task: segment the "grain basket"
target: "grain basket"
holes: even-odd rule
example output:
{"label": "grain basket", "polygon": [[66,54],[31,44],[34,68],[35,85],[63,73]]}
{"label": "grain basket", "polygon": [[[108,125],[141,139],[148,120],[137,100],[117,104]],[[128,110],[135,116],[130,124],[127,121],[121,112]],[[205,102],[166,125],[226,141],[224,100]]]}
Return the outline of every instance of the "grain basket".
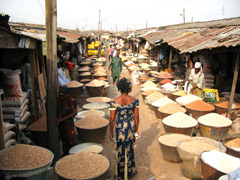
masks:
{"label": "grain basket", "polygon": [[87,86],[86,84],[86,88],[88,93],[91,97],[102,96],[103,95],[103,91],[104,85],[96,87],[97,86]]}
{"label": "grain basket", "polygon": [[201,111],[195,110],[188,108],[185,106],[185,108],[186,108],[188,113],[191,113],[193,118],[196,119],[197,119],[202,116],[215,111],[216,110],[208,111]]}
{"label": "grain basket", "polygon": [[235,157],[240,158],[240,151],[238,151],[235,149],[231,147],[226,145],[227,142],[232,140],[236,138],[240,138],[235,135],[234,136],[227,138],[225,138],[222,142],[222,143],[227,150],[226,153],[230,155]]}
{"label": "grain basket", "polygon": [[75,87],[68,88],[69,90],[69,94],[73,97],[77,97],[81,95],[83,91],[83,86],[79,87],[77,87],[73,88]]}
{"label": "grain basket", "polygon": [[[162,154],[164,160],[171,162],[179,163],[182,162],[182,161],[178,153],[177,148],[177,142],[176,144],[172,146],[168,144],[165,144],[162,140],[161,142],[161,138],[166,137],[169,135],[175,135],[171,133],[165,133],[167,134],[160,135],[157,139],[159,143]],[[191,138],[190,136],[178,134],[180,136],[182,136],[182,139]]]}
{"label": "grain basket", "polygon": [[200,159],[200,154],[195,154],[191,152],[191,148],[190,146],[188,150],[185,149],[182,149],[180,145],[185,142],[196,141],[196,139],[200,143],[202,142],[210,144],[219,149],[219,151],[224,152],[226,151],[226,148],[221,145],[216,141],[209,138],[199,137],[194,137],[194,138],[182,140],[178,142],[177,148],[180,158],[182,159],[184,168],[188,171],[193,173],[200,174],[202,173]]}
{"label": "grain basket", "polygon": [[106,78],[107,80],[107,75],[101,75],[103,76],[99,75],[93,75],[93,79],[97,79],[103,77],[101,78]]}

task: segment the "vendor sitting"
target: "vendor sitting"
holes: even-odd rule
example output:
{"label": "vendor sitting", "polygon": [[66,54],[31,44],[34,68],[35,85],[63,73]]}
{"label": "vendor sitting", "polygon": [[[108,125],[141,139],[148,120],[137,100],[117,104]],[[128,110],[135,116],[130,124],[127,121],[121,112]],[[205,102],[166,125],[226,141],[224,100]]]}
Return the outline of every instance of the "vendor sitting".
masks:
{"label": "vendor sitting", "polygon": [[195,84],[198,88],[202,88],[203,85],[204,75],[202,71],[201,63],[200,62],[196,62],[193,69],[192,68],[189,76],[189,80],[191,80],[193,84]]}
{"label": "vendor sitting", "polygon": [[191,93],[202,98],[203,100],[204,98],[204,94],[202,89],[203,87],[204,73],[203,75],[201,64],[200,62],[196,62],[193,69],[192,68],[188,79],[190,80],[188,81],[191,81],[192,88],[191,89]]}

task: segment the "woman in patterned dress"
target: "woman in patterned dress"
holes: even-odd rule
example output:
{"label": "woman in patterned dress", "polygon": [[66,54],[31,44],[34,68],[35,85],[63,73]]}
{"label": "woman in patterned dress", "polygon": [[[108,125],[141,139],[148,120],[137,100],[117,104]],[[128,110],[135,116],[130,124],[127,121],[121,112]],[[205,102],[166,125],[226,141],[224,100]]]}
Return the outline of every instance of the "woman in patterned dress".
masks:
{"label": "woman in patterned dress", "polygon": [[116,156],[117,160],[116,171],[116,176],[115,174],[117,180],[126,180],[133,177],[137,172],[135,166],[134,152],[133,148],[133,144],[135,140],[135,136],[138,136],[139,116],[139,100],[132,97],[127,94],[131,92],[132,88],[131,82],[127,78],[122,78],[117,85],[118,89],[121,93],[121,96],[118,97],[111,101],[110,114],[110,141],[114,141],[113,133],[114,125],[116,130],[117,152]]}

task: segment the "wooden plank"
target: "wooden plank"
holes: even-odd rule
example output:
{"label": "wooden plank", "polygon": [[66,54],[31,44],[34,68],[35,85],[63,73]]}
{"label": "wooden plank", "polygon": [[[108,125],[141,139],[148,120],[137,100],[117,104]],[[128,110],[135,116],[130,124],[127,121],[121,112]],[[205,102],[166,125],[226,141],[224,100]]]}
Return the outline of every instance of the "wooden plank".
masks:
{"label": "wooden plank", "polygon": [[33,109],[35,120],[34,120],[35,122],[38,118],[39,120],[39,111],[38,100],[38,96],[37,91],[38,93],[37,84],[37,79],[35,73],[36,69],[35,58],[35,51],[33,50],[29,50],[29,54],[30,66],[31,79],[32,87],[33,105],[34,111]]}
{"label": "wooden plank", "polygon": [[45,99],[46,95],[46,90],[44,80],[43,73],[41,73],[38,77],[38,82],[40,95],[40,99],[43,100]]}
{"label": "wooden plank", "polygon": [[157,64],[157,72],[161,71],[160,70],[159,66],[160,60],[160,49],[158,45],[157,47],[156,47],[159,52],[158,51]]}
{"label": "wooden plank", "polygon": [[233,100],[235,95],[235,91],[238,77],[239,65],[240,64],[239,57],[240,52],[238,50],[237,55],[237,57],[235,66],[234,75],[232,86],[230,98],[229,103],[227,117],[230,118],[231,114],[231,109]]}
{"label": "wooden plank", "polygon": [[172,47],[170,47],[170,51],[169,60],[168,69],[168,73],[172,72],[171,71],[171,67],[172,57]]}
{"label": "wooden plank", "polygon": [[58,84],[57,73],[57,38],[56,34],[57,24],[57,13],[56,0],[45,0],[46,10],[46,35],[47,53],[47,57],[46,55],[47,61],[47,97],[46,101],[47,119],[48,138],[49,142],[49,148],[54,154],[54,164],[60,157],[60,149],[59,140],[58,127],[56,123],[57,115],[57,88]]}
{"label": "wooden plank", "polygon": [[3,117],[2,110],[1,95],[0,98],[0,150],[4,149],[5,148],[4,133],[4,128]]}

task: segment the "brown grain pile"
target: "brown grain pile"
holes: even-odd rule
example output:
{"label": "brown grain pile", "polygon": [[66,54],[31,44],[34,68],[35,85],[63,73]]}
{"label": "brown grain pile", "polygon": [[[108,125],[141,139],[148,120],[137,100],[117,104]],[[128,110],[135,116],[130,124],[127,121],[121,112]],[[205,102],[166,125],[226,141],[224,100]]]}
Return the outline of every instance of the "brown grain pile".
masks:
{"label": "brown grain pile", "polygon": [[151,94],[146,97],[146,99],[151,100],[157,100],[161,98],[162,98],[166,97],[161,93],[159,92],[155,92]]}
{"label": "brown grain pile", "polygon": [[88,98],[87,101],[90,102],[110,102],[111,100],[111,98],[105,97],[91,97],[93,98]]}
{"label": "brown grain pile", "polygon": [[158,107],[158,111],[163,112],[161,113],[172,114],[179,112],[181,112],[186,113],[186,109],[182,107],[175,103],[170,103],[168,104],[167,104],[159,108]]}
{"label": "brown grain pile", "polygon": [[169,73],[165,72],[160,72],[158,78],[165,79],[170,79],[174,77]]}
{"label": "brown grain pile", "polygon": [[240,148],[240,139],[239,138],[235,138],[233,139],[228,141],[224,143],[224,145],[232,148]]}
{"label": "brown grain pile", "polygon": [[107,79],[103,77],[101,77],[96,80],[102,81],[100,80],[104,81],[107,81]]}
{"label": "brown grain pile", "polygon": [[215,110],[215,107],[214,106],[207,103],[201,100],[197,100],[195,101],[194,101],[186,105],[186,108],[193,109],[191,110],[204,111],[211,111]]}
{"label": "brown grain pile", "polygon": [[53,156],[53,154],[47,149],[37,146],[22,144],[18,144],[16,145],[11,147],[1,152],[0,153],[0,169],[17,170],[26,169],[24,170],[37,168],[47,164],[48,163],[52,160]]}
{"label": "brown grain pile", "polygon": [[149,90],[144,92],[141,94],[147,96],[155,92],[158,92],[155,90]]}
{"label": "brown grain pile", "polygon": [[[228,106],[229,102],[227,101],[219,103],[218,102],[215,106],[222,108],[228,109]],[[232,109],[239,109],[240,107],[238,104],[234,103],[232,103]]]}
{"label": "brown grain pile", "polygon": [[84,129],[95,129],[104,127],[108,125],[109,123],[110,122],[106,119],[100,116],[95,115],[92,115],[88,116],[76,122],[75,125],[76,127]]}
{"label": "brown grain pile", "polygon": [[73,155],[69,155],[62,158],[58,161],[56,163],[55,169],[57,173],[61,176],[65,178],[72,179],[91,179],[98,176],[104,174],[102,173],[106,172],[109,167],[109,160],[104,156],[100,154],[93,153],[87,152],[80,152]]}
{"label": "brown grain pile", "polygon": [[67,84],[65,85],[69,88],[71,88],[82,87],[83,85],[83,84],[76,81],[71,81]]}
{"label": "brown grain pile", "polygon": [[96,80],[94,80],[86,84],[86,86],[91,86],[95,87],[104,86],[104,83],[100,81]]}
{"label": "brown grain pile", "polygon": [[176,147],[178,142],[181,140],[186,139],[192,138],[190,136],[182,134],[166,134],[161,136],[158,139],[158,141],[162,144],[169,146],[171,146]]}
{"label": "brown grain pile", "polygon": [[102,111],[96,110],[90,109],[92,110],[88,110],[76,116],[78,118],[82,118],[83,117],[95,115],[99,116],[103,116],[104,114],[104,112]]}
{"label": "brown grain pile", "polygon": [[96,76],[106,76],[108,75],[104,72],[98,71],[94,74],[92,75]]}
{"label": "brown grain pile", "polygon": [[88,76],[92,74],[89,72],[85,72],[81,74],[78,75],[81,76]]}
{"label": "brown grain pile", "polygon": [[91,68],[86,66],[81,68],[77,71],[89,71],[90,69]]}
{"label": "brown grain pile", "polygon": [[42,118],[34,122],[34,123],[29,126],[29,130],[32,131],[47,132],[47,124],[46,117],[42,117]]}

